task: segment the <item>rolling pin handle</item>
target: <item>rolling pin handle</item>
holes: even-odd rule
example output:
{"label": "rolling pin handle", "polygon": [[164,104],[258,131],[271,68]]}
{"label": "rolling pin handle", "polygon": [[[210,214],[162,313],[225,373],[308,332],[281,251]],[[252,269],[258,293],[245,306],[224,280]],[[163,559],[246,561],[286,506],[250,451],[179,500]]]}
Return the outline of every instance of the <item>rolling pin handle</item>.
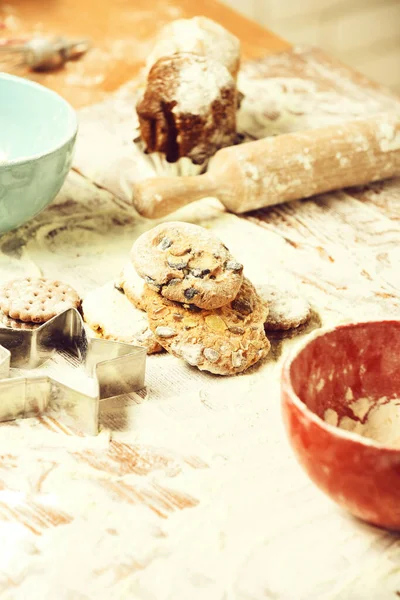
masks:
{"label": "rolling pin handle", "polygon": [[133,194],[132,198],[133,204],[140,215],[149,219],[158,219],[170,214],[192,202],[214,194],[216,186],[212,177],[207,174],[198,176],[153,178],[140,181],[135,183],[133,187]]}

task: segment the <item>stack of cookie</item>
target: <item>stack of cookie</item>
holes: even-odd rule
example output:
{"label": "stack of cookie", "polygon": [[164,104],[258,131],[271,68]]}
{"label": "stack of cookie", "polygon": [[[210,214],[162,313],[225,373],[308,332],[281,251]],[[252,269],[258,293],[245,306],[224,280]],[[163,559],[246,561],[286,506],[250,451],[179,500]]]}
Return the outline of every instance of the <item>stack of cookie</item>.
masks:
{"label": "stack of cookie", "polygon": [[3,284],[0,288],[0,327],[15,329],[35,329],[60,313],[70,308],[80,309],[81,300],[77,292],[69,285],[60,281],[56,281],[43,278],[26,277],[12,280]]}
{"label": "stack of cookie", "polygon": [[177,222],[172,222],[159,225],[144,234],[134,243],[131,253],[132,264],[145,284],[138,287],[132,276],[132,268],[125,269],[117,285],[135,306],[145,308],[150,329],[158,343],[168,352],[203,370],[222,375],[231,375],[244,371],[267,355],[271,346],[263,330],[268,313],[268,307],[261,299],[251,282],[243,276],[243,266],[231,254],[225,245],[210,232],[196,225]]}
{"label": "stack of cookie", "polygon": [[202,370],[221,375],[230,375],[242,372],[263,359],[269,352],[270,344],[265,332],[296,328],[306,322],[310,315],[310,307],[307,301],[294,294],[266,284],[255,286],[243,275],[243,267],[216,236],[202,227],[182,222],[169,222],[157,226],[140,236],[133,245],[130,260],[116,281],[108,283],[86,295],[82,305],[85,321],[101,337],[144,346],[149,354],[166,350],[171,354]]}

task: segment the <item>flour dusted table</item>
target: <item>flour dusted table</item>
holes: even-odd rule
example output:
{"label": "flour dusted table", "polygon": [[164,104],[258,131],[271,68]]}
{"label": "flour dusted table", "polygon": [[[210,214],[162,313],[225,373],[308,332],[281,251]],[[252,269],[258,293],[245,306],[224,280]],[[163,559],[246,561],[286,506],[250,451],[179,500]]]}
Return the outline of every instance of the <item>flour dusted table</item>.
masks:
{"label": "flour dusted table", "polygon": [[[296,462],[285,437],[280,415],[279,378],[282,361],[293,346],[314,328],[352,320],[400,316],[400,182],[394,181],[293,203],[239,217],[226,213],[216,199],[207,199],[172,216],[212,227],[243,263],[250,279],[294,286],[309,298],[315,311],[309,326],[294,337],[274,338],[270,359],[258,369],[236,378],[209,377],[166,355],[148,357],[146,390],[102,403],[101,416],[102,433],[96,438],[78,436],[53,419],[44,417],[0,426],[0,596],[5,599],[76,600],[92,599],[185,600],[378,600],[400,596],[400,537],[358,522],[342,512],[311,484]],[[246,56],[253,57],[288,48],[286,43],[211,0],[196,5],[190,1],[117,3],[67,0],[53,0],[40,15],[38,4],[12,0],[7,19],[16,30],[33,30],[41,19],[46,30],[93,37],[97,47],[83,62],[69,64],[64,72],[34,77],[64,94],[77,107],[105,100],[105,104],[81,112],[81,139],[75,163],[84,175],[72,171],[56,201],[30,224],[0,238],[0,278],[27,273],[64,278],[83,293],[112,278],[125,261],[134,237],[154,224],[138,219],[127,202],[124,171],[108,173],[98,165],[108,162],[107,151],[90,153],[92,125],[108,114],[122,159],[132,160],[122,140],[130,115],[117,119],[118,106],[127,107],[134,96],[134,82],[111,94],[121,85],[133,78],[148,49],[153,24],[200,12],[218,20],[242,38]],[[248,96],[244,124],[256,136],[338,122],[367,113],[398,108],[398,99],[316,51],[296,50],[245,64],[240,82]],[[110,133],[106,128],[98,134],[106,141]]]}

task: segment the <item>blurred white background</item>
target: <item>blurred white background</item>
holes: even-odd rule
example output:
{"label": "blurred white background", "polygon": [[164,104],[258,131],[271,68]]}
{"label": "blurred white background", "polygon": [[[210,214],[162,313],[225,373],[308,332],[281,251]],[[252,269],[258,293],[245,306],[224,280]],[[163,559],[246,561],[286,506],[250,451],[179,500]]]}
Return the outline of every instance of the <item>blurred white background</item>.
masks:
{"label": "blurred white background", "polygon": [[305,44],[319,46],[376,81],[391,87],[400,93],[400,0],[222,0],[228,5],[264,26],[293,44]]}

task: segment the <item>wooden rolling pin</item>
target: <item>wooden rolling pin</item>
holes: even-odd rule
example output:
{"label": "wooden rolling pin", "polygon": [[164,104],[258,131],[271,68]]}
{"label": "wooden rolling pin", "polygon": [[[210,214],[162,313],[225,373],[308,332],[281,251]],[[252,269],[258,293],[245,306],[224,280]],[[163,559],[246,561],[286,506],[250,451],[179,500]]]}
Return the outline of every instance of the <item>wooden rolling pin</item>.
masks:
{"label": "wooden rolling pin", "polygon": [[158,178],[143,180],[136,184],[133,191],[133,203],[140,214],[149,218],[160,218],[194,201],[207,197],[217,197],[230,212],[239,213],[307,197],[341,188],[360,185],[400,175],[400,115],[386,113],[318,129],[281,135],[222,149],[211,159],[207,172],[199,176]]}

